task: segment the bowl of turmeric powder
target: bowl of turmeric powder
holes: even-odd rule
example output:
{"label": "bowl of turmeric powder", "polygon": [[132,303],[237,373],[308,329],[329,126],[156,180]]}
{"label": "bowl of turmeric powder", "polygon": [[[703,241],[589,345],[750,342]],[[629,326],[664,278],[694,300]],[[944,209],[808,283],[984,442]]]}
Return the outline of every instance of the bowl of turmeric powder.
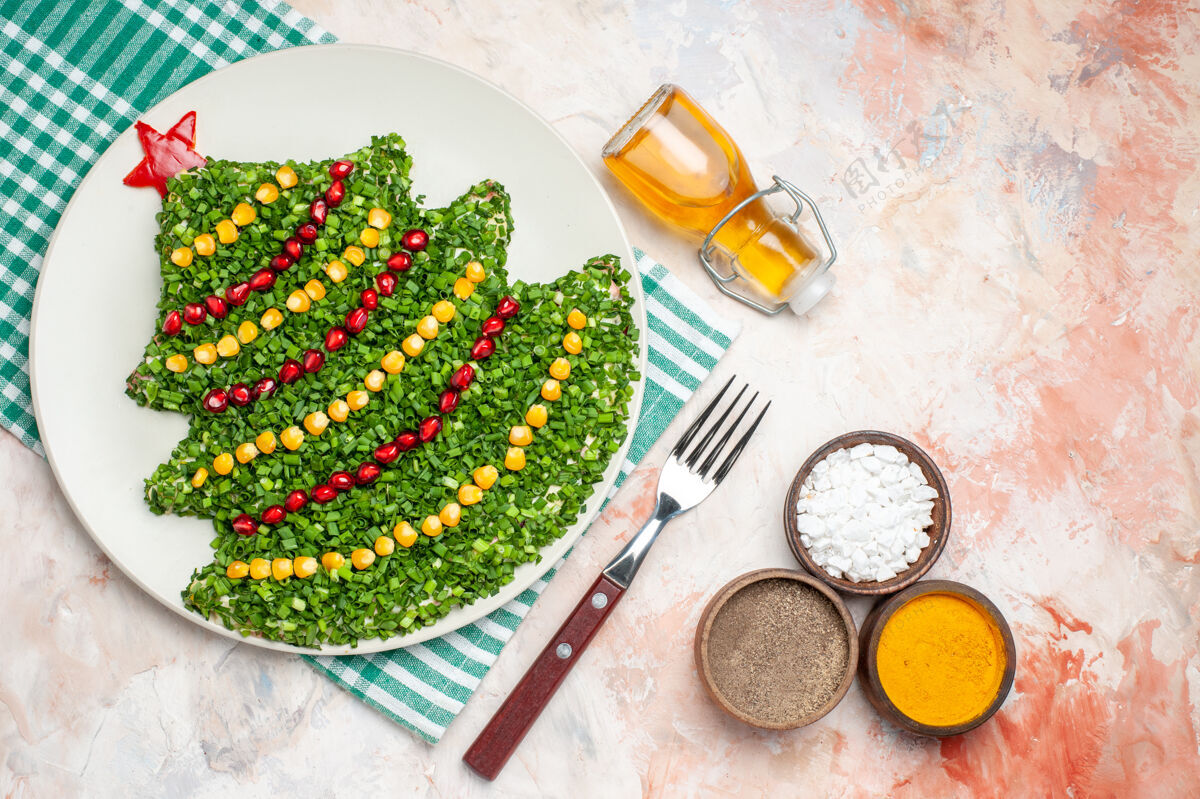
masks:
{"label": "bowl of turmeric powder", "polygon": [[919,735],[945,737],[962,734],[984,723],[1001,708],[1014,682],[1016,662],[1015,645],[1011,630],[1000,610],[980,592],[960,583],[942,580],[921,581],[877,604],[864,621],[860,634],[859,681],[875,709],[895,725]]}

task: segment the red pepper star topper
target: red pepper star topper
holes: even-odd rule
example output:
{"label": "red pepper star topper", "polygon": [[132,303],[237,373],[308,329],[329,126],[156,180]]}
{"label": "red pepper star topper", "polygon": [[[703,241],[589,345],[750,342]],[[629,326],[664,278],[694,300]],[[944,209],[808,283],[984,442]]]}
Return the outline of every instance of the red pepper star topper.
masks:
{"label": "red pepper star topper", "polygon": [[145,157],[124,179],[124,184],[133,187],[154,187],[164,199],[167,195],[166,180],[187,169],[203,166],[207,158],[195,151],[196,112],[190,110],[164,135],[140,120],[136,124],[136,129]]}

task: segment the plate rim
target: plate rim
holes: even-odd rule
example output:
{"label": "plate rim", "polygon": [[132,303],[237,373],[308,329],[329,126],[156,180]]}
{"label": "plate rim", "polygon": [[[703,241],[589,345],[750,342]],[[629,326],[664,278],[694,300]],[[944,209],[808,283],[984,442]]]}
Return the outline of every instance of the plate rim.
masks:
{"label": "plate rim", "polygon": [[634,381],[624,440],[605,468],[614,474],[596,485],[583,510],[568,533],[541,548],[541,560],[520,565],[516,571],[528,571],[500,588],[496,593],[450,612],[463,614],[449,627],[440,626],[450,615],[429,626],[399,637],[361,639],[358,646],[302,647],[239,632],[187,609],[177,597],[162,596],[116,557],[77,506],[76,499],[65,480],[61,478],[54,447],[41,432],[42,406],[38,383],[38,318],[43,304],[42,277],[50,265],[64,225],[83,190],[97,174],[96,165],[113,156],[114,146],[121,138],[135,135],[132,124],[108,144],[73,192],[56,225],[43,257],[30,318],[28,370],[31,394],[31,406],[39,425],[40,441],[55,480],[76,519],[109,560],[144,593],[163,606],[209,632],[266,650],[301,655],[324,656],[365,655],[393,651],[445,636],[500,609],[544,577],[574,547],[596,518],[615,485],[639,422],[648,362],[648,327],[643,290],[633,248],[614,202],[578,151],[548,120],[512,93],[472,71],[446,61],[414,51],[373,44],[333,43],[296,46],[254,55],[212,71],[175,90],[138,115],[138,120],[151,117],[181,92],[223,78],[225,74],[249,62],[293,58],[320,52],[353,50],[416,59],[455,72],[503,96],[533,118],[564,146],[590,180],[607,206],[624,245],[622,268],[630,273],[631,312],[639,333],[637,345],[638,380]]}

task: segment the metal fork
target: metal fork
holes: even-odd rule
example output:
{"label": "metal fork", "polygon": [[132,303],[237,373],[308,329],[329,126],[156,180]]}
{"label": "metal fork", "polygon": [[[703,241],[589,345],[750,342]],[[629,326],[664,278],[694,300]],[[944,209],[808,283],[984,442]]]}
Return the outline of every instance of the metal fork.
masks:
{"label": "metal fork", "polygon": [[659,476],[657,500],[652,516],[607,566],[464,755],[463,762],[489,781],[497,776],[582,653],[630,585],[663,527],[672,519],[699,504],[722,482],[745,448],[771,403],[767,402],[722,460],[723,451],[759,398],[757,392],[744,404],[731,425],[726,422],[740,403],[749,386],[743,387],[707,431],[706,424],[719,406],[736,378],[731,378],[684,433],[672,451]]}

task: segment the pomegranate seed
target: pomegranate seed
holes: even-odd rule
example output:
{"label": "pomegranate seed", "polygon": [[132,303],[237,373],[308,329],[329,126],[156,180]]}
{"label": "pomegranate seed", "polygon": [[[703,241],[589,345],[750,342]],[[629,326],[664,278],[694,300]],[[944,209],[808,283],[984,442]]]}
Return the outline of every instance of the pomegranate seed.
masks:
{"label": "pomegranate seed", "polygon": [[473,344],[470,351],[470,358],[473,360],[479,360],[488,358],[495,352],[495,344],[494,340],[485,336],[480,336]]}
{"label": "pomegranate seed", "polygon": [[345,330],[340,327],[333,327],[327,333],[325,339],[325,348],[331,352],[337,351],[348,343],[349,339]]}
{"label": "pomegranate seed", "polygon": [[209,295],[205,300],[205,305],[209,313],[216,319],[224,319],[228,314],[228,306],[224,300],[214,295]]}
{"label": "pomegranate seed", "polygon": [[382,465],[386,465],[395,461],[401,453],[399,445],[394,442],[388,442],[376,448],[374,455],[376,461]]}
{"label": "pomegranate seed", "polygon": [[228,287],[225,292],[225,298],[232,306],[241,306],[247,301],[251,288],[248,282],[241,282]]}
{"label": "pomegranate seed", "polygon": [[276,272],[282,272],[288,270],[294,263],[290,256],[284,253],[280,253],[272,258],[269,263],[269,267]]}
{"label": "pomegranate seed", "polygon": [[238,407],[243,407],[248,405],[256,399],[252,389],[245,384],[239,382],[230,387],[229,394],[229,402]]}
{"label": "pomegranate seed", "polygon": [[336,179],[342,179],[349,175],[354,169],[354,163],[348,160],[337,160],[329,168],[329,174]]}
{"label": "pomegranate seed", "polygon": [[441,413],[448,414],[454,411],[458,407],[460,396],[459,392],[452,389],[447,389],[440,395],[439,402],[439,409]]}
{"label": "pomegranate seed", "polygon": [[429,236],[423,229],[410,229],[403,234],[402,240],[402,244],[405,249],[415,252],[423,251],[427,247]]}
{"label": "pomegranate seed", "polygon": [[261,515],[261,521],[266,524],[271,525],[277,525],[284,521],[287,517],[287,513],[283,505],[272,505],[265,509]]}
{"label": "pomegranate seed", "polygon": [[331,501],[337,497],[338,493],[335,489],[328,485],[322,484],[318,484],[312,488],[311,493],[312,500],[319,504],[325,504]]}
{"label": "pomegranate seed", "polygon": [[353,476],[349,472],[343,471],[336,471],[329,476],[328,485],[340,492],[344,492],[353,488],[355,484]]}
{"label": "pomegranate seed", "polygon": [[351,334],[358,334],[366,327],[369,315],[367,309],[361,307],[352,310],[348,312],[345,318],[345,329]]}
{"label": "pomegranate seed", "polygon": [[206,410],[215,413],[223,413],[228,407],[229,397],[226,391],[217,387],[208,392],[203,399],[203,405]]}
{"label": "pomegranate seed", "polygon": [[189,325],[199,325],[207,318],[207,312],[205,306],[198,303],[190,303],[185,305],[183,313],[183,318]]}
{"label": "pomegranate seed", "polygon": [[430,416],[423,420],[418,427],[418,435],[422,443],[427,443],[433,440],[442,429],[443,425],[441,418],[438,416]]}
{"label": "pomegranate seed", "polygon": [[176,336],[181,332],[182,328],[183,316],[177,311],[170,311],[167,315],[164,320],[162,327],[162,332],[169,336]]}
{"label": "pomegranate seed", "polygon": [[496,315],[502,319],[507,320],[515,316],[520,311],[520,306],[518,302],[510,296],[504,296],[498,303],[496,309]]}
{"label": "pomegranate seed", "polygon": [[303,353],[302,360],[304,371],[308,373],[313,373],[317,372],[323,367],[325,359],[324,354],[317,350],[313,349],[309,349]]}
{"label": "pomegranate seed", "polygon": [[284,508],[290,512],[296,512],[304,508],[307,504],[309,500],[309,494],[300,488],[289,493],[286,498],[284,504]]}
{"label": "pomegranate seed", "polygon": [[402,452],[406,452],[415,448],[419,442],[417,435],[411,431],[404,431],[397,435],[394,442]]}
{"label": "pomegranate seed", "polygon": [[379,293],[386,297],[390,297],[394,293],[397,283],[397,278],[388,272],[384,272],[377,275],[375,280]]}
{"label": "pomegranate seed", "polygon": [[244,536],[250,536],[256,534],[258,530],[258,523],[248,514],[243,513],[236,517],[232,522],[232,528],[238,534]]}
{"label": "pomegranate seed", "polygon": [[277,388],[278,384],[275,379],[268,377],[263,377],[255,385],[255,391],[259,397],[266,396],[270,396]]}
{"label": "pomegranate seed", "polygon": [[460,392],[466,390],[474,378],[474,368],[469,364],[464,364],[451,375],[449,382],[450,387]]}
{"label": "pomegranate seed", "polygon": [[413,262],[411,255],[405,252],[397,252],[388,258],[387,263],[387,268],[393,271],[401,272],[410,270]]}
{"label": "pomegranate seed", "polygon": [[493,316],[486,319],[483,323],[481,329],[482,334],[490,338],[496,336],[504,330],[505,324],[504,320],[497,316]]}
{"label": "pomegranate seed", "polygon": [[304,244],[297,238],[293,236],[286,239],[283,246],[283,250],[294,262],[298,262],[302,257],[304,250]]}
{"label": "pomegranate seed", "polygon": [[255,291],[265,291],[271,289],[274,285],[276,281],[275,273],[269,268],[265,268],[259,270],[253,274],[249,281],[250,288]]}
{"label": "pomegranate seed", "polygon": [[323,198],[316,198],[310,205],[310,219],[317,225],[324,225],[326,221],[328,213],[328,206],[326,202]]}
{"label": "pomegranate seed", "polygon": [[378,306],[378,293],[372,289],[364,289],[360,295],[360,301],[362,306],[368,310],[375,310]]}
{"label": "pomegranate seed", "polygon": [[298,381],[303,373],[303,367],[299,362],[293,359],[287,359],[281,367],[279,374],[279,382],[286,385],[292,384]]}
{"label": "pomegranate seed", "polygon": [[359,466],[355,474],[355,480],[358,485],[367,485],[375,481],[381,475],[381,467],[375,463],[367,462],[363,462]]}
{"label": "pomegranate seed", "polygon": [[296,236],[302,243],[306,245],[314,243],[318,237],[318,230],[315,224],[310,223],[306,223],[297,227],[296,232]]}
{"label": "pomegranate seed", "polygon": [[335,180],[325,192],[324,196],[325,200],[330,208],[336,208],[344,199],[346,192],[344,184],[341,180]]}

